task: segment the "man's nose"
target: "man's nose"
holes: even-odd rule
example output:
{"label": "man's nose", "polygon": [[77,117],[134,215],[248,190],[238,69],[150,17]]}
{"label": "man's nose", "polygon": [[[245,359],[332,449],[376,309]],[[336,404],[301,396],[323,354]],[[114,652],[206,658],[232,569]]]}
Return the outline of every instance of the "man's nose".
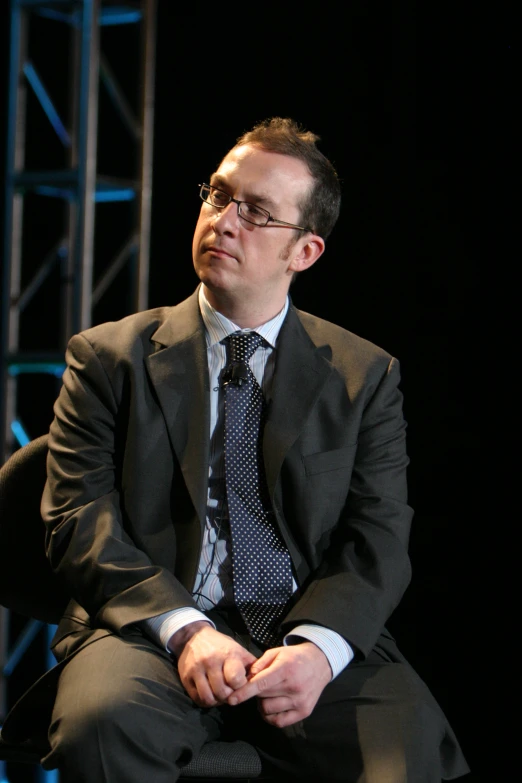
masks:
{"label": "man's nose", "polygon": [[231,201],[228,205],[217,212],[212,220],[212,225],[218,233],[233,233],[237,231],[239,226],[239,221],[238,206],[235,202]]}

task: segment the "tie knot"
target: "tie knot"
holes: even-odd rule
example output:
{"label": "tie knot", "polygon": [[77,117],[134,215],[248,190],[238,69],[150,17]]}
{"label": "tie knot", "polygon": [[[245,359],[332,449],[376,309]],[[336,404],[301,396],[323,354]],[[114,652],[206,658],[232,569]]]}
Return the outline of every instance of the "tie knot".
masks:
{"label": "tie knot", "polygon": [[233,362],[238,362],[247,363],[257,348],[264,342],[264,338],[254,330],[250,332],[237,332],[229,335],[227,339],[229,344],[229,359]]}

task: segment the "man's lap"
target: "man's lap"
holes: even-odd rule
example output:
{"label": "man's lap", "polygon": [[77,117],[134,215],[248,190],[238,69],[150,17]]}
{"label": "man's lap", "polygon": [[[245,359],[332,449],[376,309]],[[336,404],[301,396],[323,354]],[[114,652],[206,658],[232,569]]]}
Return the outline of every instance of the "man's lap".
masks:
{"label": "man's lap", "polygon": [[[159,754],[172,765],[186,761],[209,739],[246,739],[256,746],[269,772],[279,772],[288,779],[294,777],[339,780],[387,780],[384,771],[404,767],[404,779],[440,781],[439,743],[442,739],[444,719],[427,688],[405,661],[386,660],[382,653],[373,652],[365,662],[352,662],[325,690],[310,717],[284,730],[269,726],[261,717],[254,701],[235,707],[200,709],[189,698],[180,682],[174,659],[150,640],[138,634],[125,637],[106,636],[81,650],[66,664],[60,677],[49,741],[55,748],[45,766],[56,764],[75,742],[81,745],[101,733],[107,736],[107,727],[119,726],[118,731],[125,739],[148,747],[155,742]],[[429,764],[434,770],[432,778],[409,774],[408,766]],[[371,769],[376,771],[362,779],[362,767]],[[395,773],[394,781],[402,779]]]}

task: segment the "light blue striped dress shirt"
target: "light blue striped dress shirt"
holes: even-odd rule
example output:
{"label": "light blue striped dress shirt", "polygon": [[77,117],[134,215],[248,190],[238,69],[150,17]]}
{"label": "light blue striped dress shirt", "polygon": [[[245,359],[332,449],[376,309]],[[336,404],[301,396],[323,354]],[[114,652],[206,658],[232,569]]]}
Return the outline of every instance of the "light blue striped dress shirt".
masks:
{"label": "light blue striped dress shirt", "polygon": [[[242,329],[210,306],[200,286],[199,303],[206,329],[207,349],[209,370],[211,416],[209,480],[206,522],[201,555],[193,595],[199,608],[204,611],[216,606],[225,608],[234,604],[233,595],[231,549],[224,477],[224,397],[219,387],[219,377],[227,359],[224,339],[230,334]],[[284,638],[284,645],[299,643],[303,638],[313,642],[325,653],[331,668],[333,677],[337,676],[353,658],[353,651],[344,638],[332,630],[316,625],[304,624],[296,627]],[[288,309],[289,303],[287,298],[285,305],[279,314],[255,330],[265,338],[266,343],[254,353],[249,363],[268,403],[270,401],[275,359],[277,338]],[[210,622],[208,617],[192,607],[186,607],[161,614],[142,622],[146,631],[165,648],[173,633],[192,622],[203,620]],[[294,580],[294,591],[298,587]]]}

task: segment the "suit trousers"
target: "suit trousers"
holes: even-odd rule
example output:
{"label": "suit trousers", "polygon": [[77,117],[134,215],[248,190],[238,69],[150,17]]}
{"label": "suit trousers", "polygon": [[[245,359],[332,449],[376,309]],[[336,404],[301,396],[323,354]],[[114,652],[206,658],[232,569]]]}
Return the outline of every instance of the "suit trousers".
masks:
{"label": "suit trousers", "polygon": [[[254,699],[235,707],[198,708],[185,692],[172,657],[137,630],[124,637],[108,635],[84,647],[67,662],[60,675],[49,735],[51,750],[42,762],[46,769],[59,768],[62,783],[142,783],[147,780],[157,783],[175,783],[183,767],[209,739],[246,739],[258,749],[266,772],[281,780],[344,781],[348,783],[440,783],[441,779],[452,779],[468,772],[451,757],[455,740],[431,692],[397,650],[396,656],[376,646],[366,661],[354,661],[326,687],[310,717],[282,730],[263,722]],[[229,634],[240,640],[239,635],[230,629]]]}

